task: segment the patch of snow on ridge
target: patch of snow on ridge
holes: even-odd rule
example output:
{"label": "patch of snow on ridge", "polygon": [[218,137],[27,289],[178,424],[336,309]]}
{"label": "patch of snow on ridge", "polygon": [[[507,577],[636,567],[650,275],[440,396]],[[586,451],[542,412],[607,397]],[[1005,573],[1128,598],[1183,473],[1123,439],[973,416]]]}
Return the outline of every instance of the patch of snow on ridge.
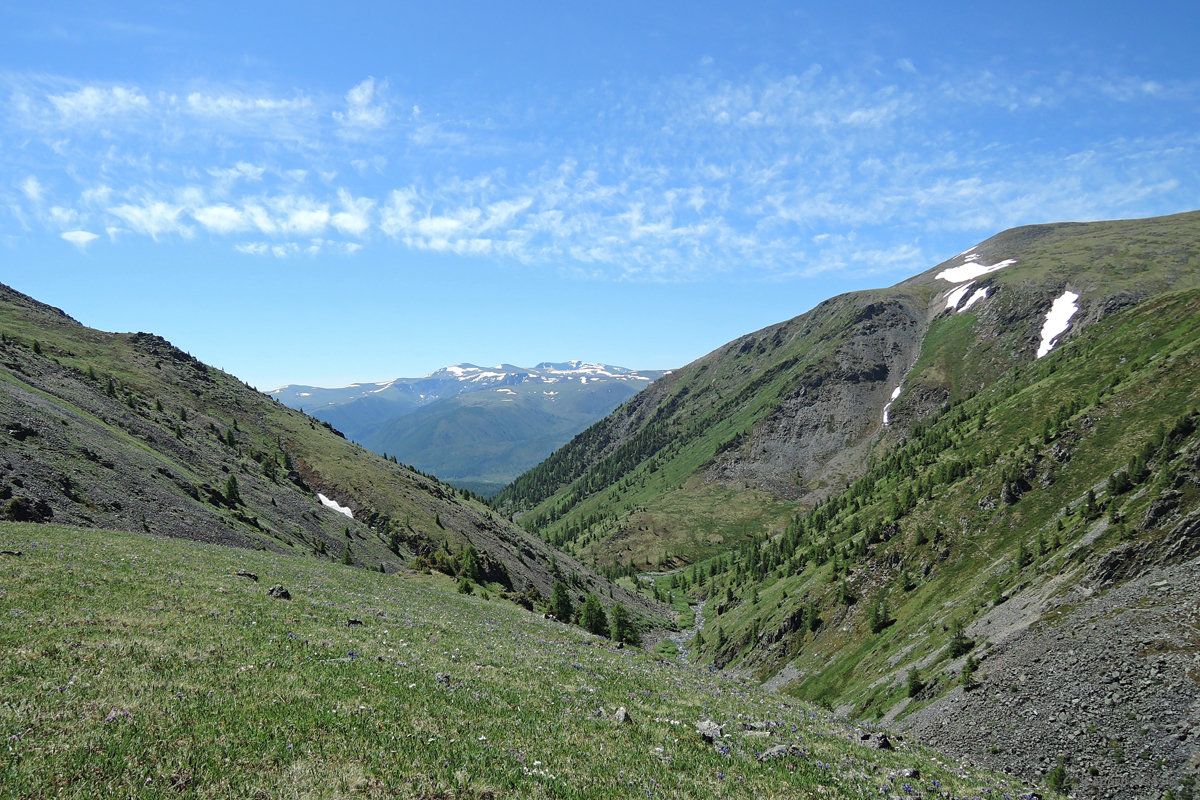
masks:
{"label": "patch of snow on ridge", "polygon": [[897,386],[891,394],[889,402],[885,404],[883,411],[883,426],[889,426],[889,411],[891,406],[900,395],[902,390],[902,386]]}
{"label": "patch of snow on ridge", "polygon": [[1016,259],[1007,259],[992,265],[985,265],[974,261],[970,261],[957,267],[948,268],[938,273],[935,278],[952,283],[959,283],[972,280],[1016,263]]}
{"label": "patch of snow on ridge", "polygon": [[1068,329],[1070,320],[1079,309],[1077,303],[1080,294],[1065,290],[1062,295],[1055,299],[1050,309],[1047,313],[1041,333],[1041,341],[1035,358],[1041,358],[1050,352],[1057,344],[1057,338]]}
{"label": "patch of snow on ridge", "polygon": [[321,504],[352,519],[354,518],[350,508],[342,505],[320,493],[316,494]]}
{"label": "patch of snow on ridge", "polygon": [[946,309],[955,309],[963,297],[973,284],[968,283],[951,291],[947,294]]}
{"label": "patch of snow on ridge", "polygon": [[989,287],[984,287],[975,291],[962,307],[957,309],[957,313],[962,313],[966,311],[977,302],[988,297]]}

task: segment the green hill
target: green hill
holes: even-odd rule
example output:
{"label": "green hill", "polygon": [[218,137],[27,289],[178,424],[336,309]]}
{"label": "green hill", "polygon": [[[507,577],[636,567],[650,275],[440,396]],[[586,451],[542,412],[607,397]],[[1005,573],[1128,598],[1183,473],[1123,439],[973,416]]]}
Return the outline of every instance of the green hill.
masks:
{"label": "green hill", "polygon": [[[459,594],[447,577],[381,575],[308,557],[53,525],[0,523],[0,650],[0,724],[6,740],[0,792],[4,797],[236,797],[593,798],[798,797],[877,798],[881,792],[951,798],[1015,796],[1026,788],[1006,778],[967,768],[893,736],[887,750],[879,732],[840,721],[809,704],[763,693],[743,680],[655,658],[495,600]],[[704,719],[723,729],[714,745],[706,742],[695,726]],[[291,600],[273,599],[267,591],[273,583],[287,587]]]}
{"label": "green hill", "polygon": [[458,571],[470,560],[472,576],[482,584],[528,598],[548,597],[555,582],[565,581],[577,602],[592,592],[609,604],[621,601],[641,619],[659,619],[665,611],[646,599],[631,595],[506,521],[482,503],[453,488],[353,444],[329,426],[282,405],[148,333],[116,334],[88,329],[61,312],[0,285],[0,420],[5,426],[0,432],[0,512],[9,519],[110,528],[288,553],[314,553],[389,573],[410,566]]}
{"label": "green hill", "polygon": [[[661,380],[502,492],[498,504],[544,538],[601,564],[676,567],[654,578],[661,592],[688,593],[702,605],[709,625],[693,643],[705,663],[751,671],[769,685],[853,715],[905,726],[954,753],[1037,780],[1047,778],[1059,763],[1081,797],[1189,795],[1197,764],[1196,596],[1200,593],[1200,351],[1200,213],[1146,220],[1033,227],[1008,231],[894,288],[833,298],[805,315],[738,340]],[[1078,307],[1064,331],[1046,324],[1052,308],[1074,297]]]}

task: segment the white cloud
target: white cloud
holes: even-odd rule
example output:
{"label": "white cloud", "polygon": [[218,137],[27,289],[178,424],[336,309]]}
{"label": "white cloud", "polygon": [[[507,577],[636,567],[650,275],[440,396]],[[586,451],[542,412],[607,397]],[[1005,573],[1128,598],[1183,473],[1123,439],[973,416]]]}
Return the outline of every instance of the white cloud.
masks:
{"label": "white cloud", "polygon": [[248,229],[251,225],[245,214],[233,207],[225,204],[220,204],[197,209],[192,212],[193,217],[210,231],[219,234],[227,234]]}
{"label": "white cloud", "polygon": [[365,197],[355,198],[344,188],[338,190],[338,197],[343,210],[334,214],[330,220],[333,226],[342,233],[357,236],[363,236],[371,226],[370,214],[375,204],[374,200]]}
{"label": "white cloud", "polygon": [[140,205],[126,204],[110,208],[109,212],[125,221],[134,232],[149,236],[156,240],[162,234],[175,233],[185,237],[191,236],[192,232],[191,228],[181,222],[180,218],[184,207],[160,201],[150,201]]}
{"label": "white cloud", "polygon": [[376,91],[374,77],[369,77],[351,89],[346,95],[346,111],[333,113],[333,118],[348,129],[367,130],[381,128],[387,122],[387,108],[383,105],[373,105]]}
{"label": "white cloud", "polygon": [[[1146,215],[1195,190],[1190,168],[1200,149],[1194,133],[1132,139],[1122,130],[1094,133],[1104,114],[1191,106],[1196,91],[1178,83],[1112,75],[1086,80],[982,70],[953,75],[901,59],[858,75],[821,69],[727,75],[714,62],[686,76],[635,86],[616,84],[528,111],[510,112],[505,100],[482,108],[411,108],[397,136],[355,137],[387,126],[394,118],[385,81],[367,77],[341,97],[300,89],[290,95],[217,86],[191,92],[8,78],[11,116],[0,127],[23,145],[6,151],[26,176],[4,199],[18,225],[56,235],[106,225],[110,236],[190,236],[196,228],[243,253],[281,257],[393,247],[507,259],[613,278],[667,281],[732,270],[783,277],[830,270],[899,272],[923,256],[914,239],[954,232],[992,232],[1008,225],[1041,220]],[[1057,120],[1076,133],[1049,153],[1012,134],[1014,120],[1049,130]],[[1066,102],[1087,96],[1086,120],[1066,119]]]}
{"label": "white cloud", "polygon": [[82,251],[92,242],[98,238],[98,235],[84,230],[74,230],[65,232],[60,235],[62,239],[74,245]]}
{"label": "white cloud", "polygon": [[61,95],[52,95],[47,98],[50,103],[67,122],[89,121],[107,117],[122,117],[149,110],[152,102],[137,88],[131,89],[119,86],[111,87],[88,86],[78,90]]}
{"label": "white cloud", "polygon": [[248,97],[237,95],[212,95],[194,92],[186,96],[186,107],[188,111],[199,116],[221,118],[239,122],[245,121],[249,118],[257,118],[265,116],[285,115],[310,111],[312,102],[305,98],[284,99],[255,97]]}
{"label": "white cloud", "polygon": [[306,197],[285,195],[272,199],[271,206],[277,217],[276,223],[279,230],[285,234],[314,235],[321,233],[329,225],[331,218],[327,205]]}
{"label": "white cloud", "polygon": [[43,188],[41,182],[34,176],[29,176],[21,182],[20,189],[30,203],[37,205],[41,205],[43,201]]}
{"label": "white cloud", "polygon": [[255,181],[260,181],[266,171],[265,167],[251,164],[244,161],[240,161],[230,168],[209,168],[206,172],[223,183],[230,184],[238,180]]}

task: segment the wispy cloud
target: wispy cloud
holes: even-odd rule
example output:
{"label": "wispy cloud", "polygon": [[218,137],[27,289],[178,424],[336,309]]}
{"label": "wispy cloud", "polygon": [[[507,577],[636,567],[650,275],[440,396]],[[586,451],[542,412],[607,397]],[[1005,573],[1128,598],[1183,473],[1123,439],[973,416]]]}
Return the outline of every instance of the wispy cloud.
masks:
{"label": "wispy cloud", "polygon": [[126,117],[132,114],[139,114],[150,110],[151,102],[139,89],[120,86],[104,87],[89,86],[61,95],[51,95],[47,98],[50,104],[68,124],[73,124],[115,117]]}
{"label": "wispy cloud", "polygon": [[376,90],[374,78],[368,78],[351,89],[345,96],[346,110],[333,112],[333,118],[344,127],[344,132],[356,133],[381,128],[387,122],[387,110],[385,105],[375,102]]}
{"label": "wispy cloud", "polygon": [[[729,271],[778,277],[834,271],[896,272],[920,266],[933,240],[949,232],[989,232],[1014,223],[1167,210],[1197,189],[1193,168],[1200,146],[1197,135],[1164,126],[1138,139],[1111,119],[1133,121],[1150,103],[1187,117],[1200,91],[1194,85],[1115,75],[1085,83],[1051,74],[1003,75],[989,69],[946,75],[901,58],[887,74],[834,74],[818,65],[792,73],[720,74],[710,63],[691,74],[642,85],[598,87],[590,94],[523,110],[503,105],[394,114],[403,105],[383,81],[366,78],[342,93],[128,85],[72,85],[63,80],[9,78],[8,117],[0,128],[26,144],[0,152],[13,178],[3,199],[20,228],[41,227],[80,247],[96,246],[93,230],[105,230],[117,245],[129,235],[166,241],[204,234],[242,254],[283,258],[383,246],[495,259],[618,279],[682,280]],[[1064,125],[1080,107],[1099,122],[1032,147],[1025,140]]]}

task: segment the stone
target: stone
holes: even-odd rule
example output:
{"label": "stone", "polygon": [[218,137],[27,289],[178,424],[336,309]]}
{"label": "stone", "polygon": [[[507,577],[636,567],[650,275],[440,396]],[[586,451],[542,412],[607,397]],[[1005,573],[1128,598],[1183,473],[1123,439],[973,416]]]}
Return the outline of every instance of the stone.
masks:
{"label": "stone", "polygon": [[290,600],[291,598],[290,592],[280,584],[276,584],[268,590],[268,595],[273,598],[285,600]]}
{"label": "stone", "polygon": [[772,747],[763,752],[759,757],[759,761],[766,761],[773,758],[787,757],[791,751],[789,745],[781,744]]}
{"label": "stone", "polygon": [[352,618],[347,620],[347,626],[361,626],[365,623],[358,619]]}
{"label": "stone", "polygon": [[711,743],[720,739],[723,735],[723,727],[710,720],[705,719],[696,723],[696,730],[706,741]]}
{"label": "stone", "polygon": [[892,750],[893,746],[888,736],[883,733],[863,733],[860,737],[860,741],[872,749],[885,750]]}
{"label": "stone", "polygon": [[629,716],[626,707],[622,706],[616,710],[614,717],[615,722],[619,724],[625,724],[629,722]]}
{"label": "stone", "polygon": [[244,570],[238,570],[233,574],[238,577],[243,577],[251,580],[255,582],[259,581],[259,576],[251,572]]}

